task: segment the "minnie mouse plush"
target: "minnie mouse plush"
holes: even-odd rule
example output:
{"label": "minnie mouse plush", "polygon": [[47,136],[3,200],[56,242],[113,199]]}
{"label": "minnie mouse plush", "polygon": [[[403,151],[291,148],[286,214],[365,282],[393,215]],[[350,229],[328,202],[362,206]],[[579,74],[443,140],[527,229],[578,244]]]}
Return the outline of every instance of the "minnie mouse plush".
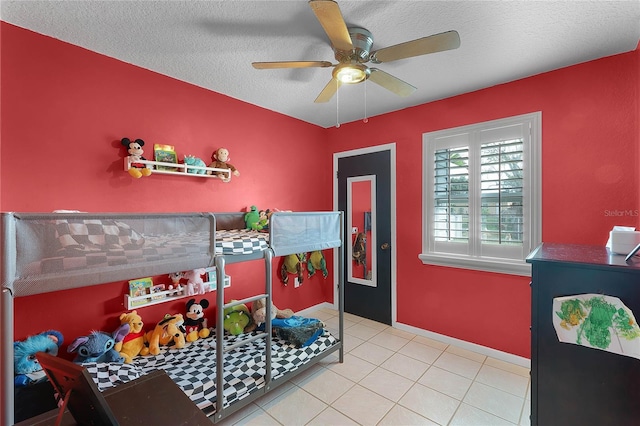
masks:
{"label": "minnie mouse plush", "polygon": [[128,138],[124,138],[121,140],[121,144],[126,147],[131,162],[129,172],[130,175],[135,178],[139,178],[142,176],[149,176],[151,173],[151,169],[146,166],[147,165],[141,163],[137,163],[137,161],[142,160],[147,160],[142,156],[143,152],[142,147],[146,143],[141,139],[137,139],[133,142]]}

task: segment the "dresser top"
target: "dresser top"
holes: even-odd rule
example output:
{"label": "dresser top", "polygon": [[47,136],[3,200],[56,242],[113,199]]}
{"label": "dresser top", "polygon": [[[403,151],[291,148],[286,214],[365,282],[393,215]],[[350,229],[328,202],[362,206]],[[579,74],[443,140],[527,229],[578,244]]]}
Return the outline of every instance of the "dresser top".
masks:
{"label": "dresser top", "polygon": [[554,262],[576,264],[580,264],[604,267],[617,267],[640,271],[640,256],[635,256],[627,262],[625,260],[626,255],[618,255],[613,253],[604,246],[579,245],[575,244],[547,243],[543,243],[530,253],[526,260],[528,263],[547,262]]}

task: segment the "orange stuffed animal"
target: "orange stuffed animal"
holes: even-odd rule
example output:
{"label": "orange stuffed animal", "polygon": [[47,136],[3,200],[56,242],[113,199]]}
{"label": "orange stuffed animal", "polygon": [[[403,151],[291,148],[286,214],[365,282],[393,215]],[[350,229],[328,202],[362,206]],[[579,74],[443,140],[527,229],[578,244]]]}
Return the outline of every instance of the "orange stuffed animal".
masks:
{"label": "orange stuffed animal", "polygon": [[173,314],[175,315],[166,314],[162,320],[155,326],[154,330],[147,333],[146,337],[149,343],[149,354],[154,355],[158,355],[160,352],[160,346],[171,346],[174,348],[179,349],[184,348],[186,342],[185,335],[184,320],[182,314]]}

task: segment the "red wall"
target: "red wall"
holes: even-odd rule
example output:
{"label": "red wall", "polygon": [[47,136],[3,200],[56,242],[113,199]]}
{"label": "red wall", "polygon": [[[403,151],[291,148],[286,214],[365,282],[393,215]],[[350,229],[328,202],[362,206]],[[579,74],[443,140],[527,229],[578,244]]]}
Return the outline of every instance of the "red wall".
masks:
{"label": "red wall", "polygon": [[[623,212],[639,208],[638,168],[640,133],[638,121],[639,51],[618,55],[400,111],[326,130],[45,37],[2,23],[2,131],[0,185],[0,211],[48,211],[62,208],[99,211],[237,211],[248,205],[295,210],[326,210],[331,208],[332,153],[393,142],[397,144],[397,180],[404,183],[397,188],[397,309],[399,322],[529,358],[530,297],[529,278],[423,265],[417,257],[421,250],[421,159],[422,133],[536,111],[542,111],[543,135],[543,241],[603,244],[612,225],[638,226],[638,217]],[[109,328],[122,309],[123,282],[64,292],[16,299],[16,338],[57,325],[73,338],[95,327]],[[134,180],[121,170],[124,151],[117,141],[124,136],[175,145],[180,155],[193,154],[208,159],[213,150],[224,144],[242,175],[228,184],[204,179],[155,176]],[[331,283],[318,275],[298,289],[280,287],[275,277],[275,300],[279,307],[300,309],[332,298]],[[242,297],[241,287],[259,288],[262,282],[260,265],[250,266],[229,265],[233,283],[229,297]],[[166,309],[181,310],[181,301],[146,310],[142,313],[149,324]],[[37,161],[26,159],[35,152]]]}
{"label": "red wall", "polygon": [[638,130],[638,71],[640,51],[632,52],[586,63],[369,119],[367,124],[359,121],[328,130],[330,149],[335,152],[395,142],[397,151],[397,195],[397,321],[410,325],[526,357],[530,356],[530,278],[424,265],[418,258],[421,248],[422,182],[417,176],[422,176],[422,133],[542,110],[542,177],[543,241],[604,245],[613,225],[638,226],[638,148],[640,140]]}
{"label": "red wall", "polygon": [[[331,210],[331,155],[324,143],[325,131],[318,127],[22,29],[3,22],[1,26],[2,105],[0,210],[30,212],[72,209],[94,212],[242,211],[246,206],[295,210]],[[117,324],[117,316],[124,311],[123,297],[127,284],[119,282],[70,291],[16,299],[16,340],[52,327],[63,331],[67,342],[94,329],[113,330]],[[122,137],[145,139],[145,158],[153,158],[153,143],[175,145],[181,160],[186,153],[200,156],[208,163],[212,152],[222,145],[230,149],[231,161],[242,174],[228,183],[212,179],[159,175],[134,179],[122,169],[126,149],[119,142]],[[332,299],[332,276],[324,280],[319,273],[298,289],[281,286],[274,266],[274,301],[278,307],[298,310]],[[227,298],[243,298],[264,288],[264,269],[260,261],[241,265],[229,265],[228,271],[233,280]],[[165,312],[183,312],[187,298],[179,301],[142,309],[143,317],[148,326],[160,319]]]}

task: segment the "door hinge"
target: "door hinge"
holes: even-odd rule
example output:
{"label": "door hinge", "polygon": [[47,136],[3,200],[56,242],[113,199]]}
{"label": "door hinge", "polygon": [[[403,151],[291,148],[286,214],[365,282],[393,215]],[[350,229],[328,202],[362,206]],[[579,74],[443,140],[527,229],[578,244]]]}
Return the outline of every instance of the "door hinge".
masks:
{"label": "door hinge", "polygon": [[339,179],[339,172],[340,171],[336,170],[336,179]]}

